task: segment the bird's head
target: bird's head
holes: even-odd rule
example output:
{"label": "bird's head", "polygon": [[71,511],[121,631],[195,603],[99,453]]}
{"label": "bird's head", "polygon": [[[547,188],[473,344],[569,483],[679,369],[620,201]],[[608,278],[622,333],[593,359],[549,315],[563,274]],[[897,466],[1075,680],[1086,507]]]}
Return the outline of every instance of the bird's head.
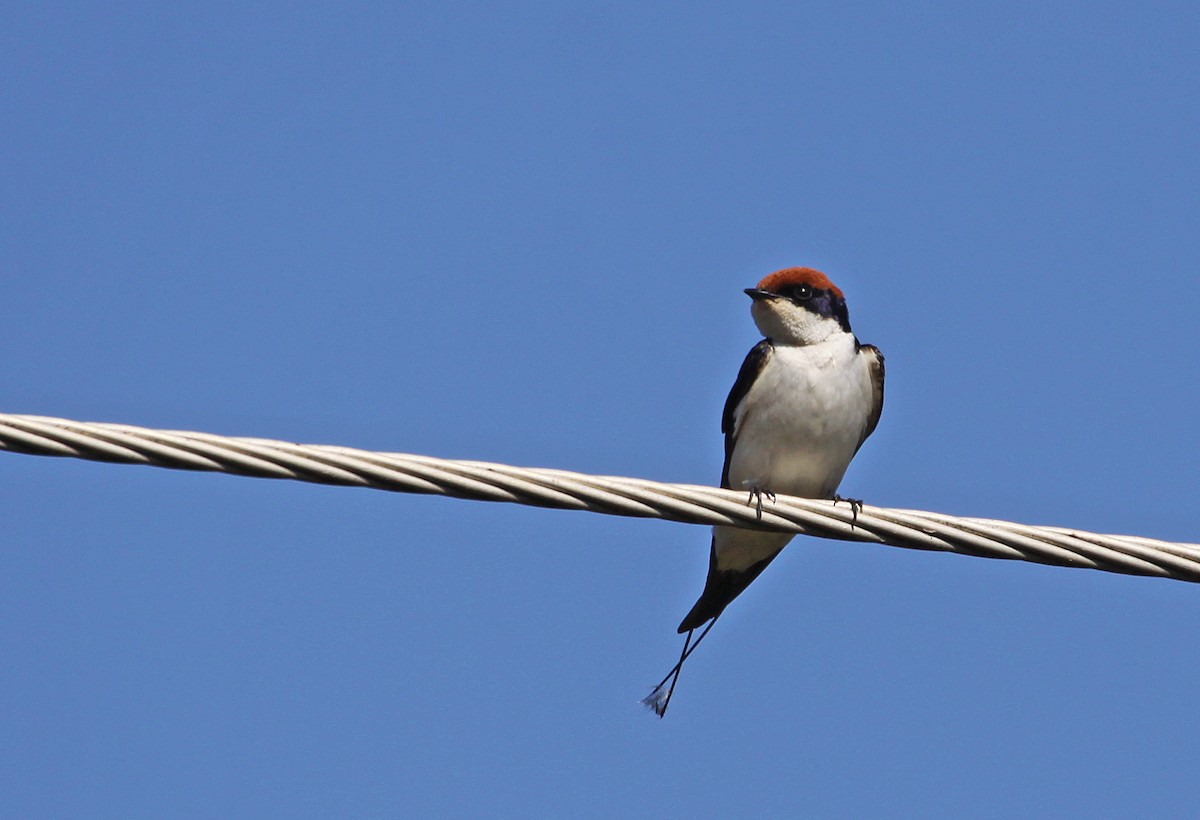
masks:
{"label": "bird's head", "polygon": [[819,343],[839,333],[851,333],[848,312],[842,291],[822,273],[810,268],[796,267],[777,271],[763,278],[756,287],[744,290],[753,300],[751,311],[756,325],[765,337],[777,343],[800,345]]}

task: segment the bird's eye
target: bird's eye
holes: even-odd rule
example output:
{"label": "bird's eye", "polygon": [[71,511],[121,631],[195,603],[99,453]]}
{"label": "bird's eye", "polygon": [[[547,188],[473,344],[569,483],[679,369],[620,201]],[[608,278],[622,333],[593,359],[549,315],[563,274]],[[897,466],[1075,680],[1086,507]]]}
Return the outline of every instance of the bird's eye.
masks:
{"label": "bird's eye", "polygon": [[796,285],[792,290],[792,299],[796,301],[805,301],[811,298],[814,292],[812,287],[808,285],[803,284],[801,285]]}

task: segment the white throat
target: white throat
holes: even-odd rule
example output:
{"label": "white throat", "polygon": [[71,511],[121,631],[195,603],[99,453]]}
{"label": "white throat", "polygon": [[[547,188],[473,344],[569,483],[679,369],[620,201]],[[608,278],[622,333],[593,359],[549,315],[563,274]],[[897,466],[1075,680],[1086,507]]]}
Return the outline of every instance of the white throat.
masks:
{"label": "white throat", "polygon": [[767,338],[778,344],[791,345],[803,345],[818,344],[845,332],[837,320],[833,317],[821,316],[786,299],[756,300],[751,307],[752,317],[760,332]]}

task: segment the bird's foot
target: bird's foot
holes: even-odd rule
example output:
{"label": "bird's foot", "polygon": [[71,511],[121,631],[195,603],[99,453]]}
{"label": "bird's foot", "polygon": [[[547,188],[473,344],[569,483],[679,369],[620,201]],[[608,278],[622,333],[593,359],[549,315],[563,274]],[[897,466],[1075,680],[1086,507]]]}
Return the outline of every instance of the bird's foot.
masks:
{"label": "bird's foot", "polygon": [[747,504],[754,503],[757,517],[761,521],[763,508],[763,496],[767,497],[774,504],[776,500],[776,494],[760,487],[755,486],[750,489]]}
{"label": "bird's foot", "polygon": [[860,499],[846,498],[839,495],[835,494],[832,499],[835,505],[839,502],[844,502],[848,503],[852,511],[852,527],[856,524],[858,515],[863,506],[863,501]]}

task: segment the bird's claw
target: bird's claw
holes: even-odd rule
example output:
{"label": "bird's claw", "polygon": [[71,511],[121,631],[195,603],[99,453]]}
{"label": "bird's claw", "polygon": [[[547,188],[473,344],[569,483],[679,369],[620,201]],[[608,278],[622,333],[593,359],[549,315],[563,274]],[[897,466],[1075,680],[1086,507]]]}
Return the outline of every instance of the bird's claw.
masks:
{"label": "bird's claw", "polygon": [[747,504],[753,503],[755,504],[757,520],[761,520],[762,516],[763,506],[762,500],[765,495],[774,504],[776,500],[776,494],[760,487],[752,487],[749,492]]}
{"label": "bird's claw", "polygon": [[852,527],[856,524],[858,515],[863,506],[863,501],[860,499],[846,498],[835,494],[832,499],[835,505],[839,502],[844,502],[848,503],[852,511]]}

